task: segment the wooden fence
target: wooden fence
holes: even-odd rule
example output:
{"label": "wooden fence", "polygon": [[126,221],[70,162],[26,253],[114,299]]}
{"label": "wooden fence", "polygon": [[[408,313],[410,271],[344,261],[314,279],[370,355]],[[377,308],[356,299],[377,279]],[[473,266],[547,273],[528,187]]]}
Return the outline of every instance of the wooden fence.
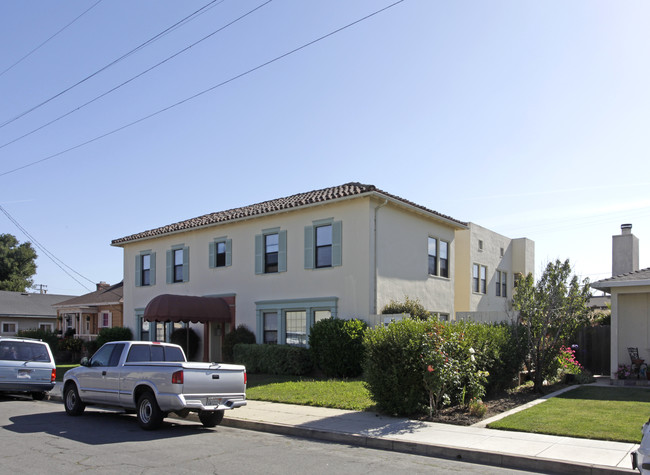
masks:
{"label": "wooden fence", "polygon": [[576,352],[576,358],[583,366],[595,375],[610,375],[610,344],[611,326],[596,326],[584,328],[580,330],[577,336],[577,340],[578,348]]}

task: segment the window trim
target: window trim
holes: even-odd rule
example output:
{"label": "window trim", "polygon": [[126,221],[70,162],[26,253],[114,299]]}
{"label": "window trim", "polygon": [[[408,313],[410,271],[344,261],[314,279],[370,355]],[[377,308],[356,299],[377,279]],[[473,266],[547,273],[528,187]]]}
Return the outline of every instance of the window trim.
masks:
{"label": "window trim", "polygon": [[505,271],[497,270],[495,279],[496,287],[496,296],[499,297],[507,298],[507,277],[508,273]]}
{"label": "window trim", "polygon": [[[427,245],[427,274],[430,276],[439,277],[445,279],[450,279],[451,257],[451,242],[428,234]],[[435,241],[434,255],[430,254],[430,245],[432,240]],[[430,261],[433,256],[434,261],[435,273],[431,273]],[[442,247],[443,243],[446,247],[446,258],[442,259]],[[446,275],[443,275],[443,268],[442,264],[443,260],[446,264]]]}
{"label": "window trim", "polygon": [[[182,244],[172,245],[166,252],[167,261],[166,278],[167,284],[175,284],[189,282],[190,268],[190,251],[189,247]],[[175,270],[176,266],[175,261],[175,252],[180,250],[183,254],[182,273],[182,280],[175,280]]]}
{"label": "window trim", "polygon": [[[135,287],[148,286],[152,286],[156,284],[156,253],[151,250],[144,250],[135,255]],[[150,260],[149,275],[149,284],[143,284],[143,261],[145,256],[149,255]]]}
{"label": "window trim", "polygon": [[[315,220],[310,224],[304,227],[304,268],[310,270],[319,270],[342,266],[342,221],[331,218]],[[317,233],[316,229],[325,226],[331,226],[332,237],[331,240],[331,263],[327,266],[317,266]]]}
{"label": "window trim", "polygon": [[[18,332],[18,324],[17,322],[9,321],[3,321],[2,320],[0,329],[1,329],[3,334],[16,335]],[[14,325],[14,331],[5,331],[5,325]]]}
{"label": "window trim", "polygon": [[[277,227],[275,228],[265,229],[259,234],[255,235],[255,275],[273,275],[285,272],[287,271],[287,231]],[[278,234],[278,268],[277,272],[265,272],[266,241],[265,237],[274,234]]]}
{"label": "window trim", "polygon": [[[213,238],[213,241],[209,243],[209,267],[212,269],[221,269],[232,266],[232,240],[226,236],[221,237]],[[219,244],[224,244],[225,248],[224,257],[224,265],[218,265],[218,254]]]}
{"label": "window trim", "polygon": [[[487,266],[477,263],[473,263],[472,270],[472,292],[476,294],[487,295]],[[486,278],[482,278],[483,275]],[[477,272],[475,276],[475,271]]]}

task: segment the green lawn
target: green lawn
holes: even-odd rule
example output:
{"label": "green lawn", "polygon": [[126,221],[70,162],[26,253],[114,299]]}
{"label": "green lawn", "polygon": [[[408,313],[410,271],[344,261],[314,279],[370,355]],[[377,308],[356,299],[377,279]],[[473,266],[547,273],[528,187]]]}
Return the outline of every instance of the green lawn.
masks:
{"label": "green lawn", "polygon": [[64,374],[70,369],[71,369],[80,365],[78,364],[57,364],[56,367],[56,381],[62,382]]}
{"label": "green lawn", "polygon": [[641,428],[650,415],[650,389],[615,387],[581,386],[530,408],[489,424],[488,428],[516,431],[625,442],[640,443],[642,435]]}
{"label": "green lawn", "polygon": [[247,399],[334,408],[362,411],[373,409],[375,404],[362,380],[333,380],[273,375],[248,374]]}

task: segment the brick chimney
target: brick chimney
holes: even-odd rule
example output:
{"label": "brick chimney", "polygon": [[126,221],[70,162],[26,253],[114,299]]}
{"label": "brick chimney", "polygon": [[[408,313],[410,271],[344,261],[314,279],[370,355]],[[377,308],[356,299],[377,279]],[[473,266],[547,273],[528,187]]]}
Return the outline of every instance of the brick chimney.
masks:
{"label": "brick chimney", "polygon": [[632,224],[621,224],[621,235],[613,235],[612,260],[612,276],[621,275],[639,270],[639,240],[632,233]]}
{"label": "brick chimney", "polygon": [[101,282],[96,284],[97,290],[98,291],[102,290],[106,290],[111,286],[102,280]]}

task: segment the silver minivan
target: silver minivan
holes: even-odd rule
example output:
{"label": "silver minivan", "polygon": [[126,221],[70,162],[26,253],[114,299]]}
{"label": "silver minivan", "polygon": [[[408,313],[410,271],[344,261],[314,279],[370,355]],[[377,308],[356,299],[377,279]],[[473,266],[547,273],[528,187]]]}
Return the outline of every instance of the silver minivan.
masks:
{"label": "silver minivan", "polygon": [[36,339],[13,337],[0,337],[0,392],[7,393],[30,393],[35,400],[43,400],[46,395],[55,385],[56,367],[50,347],[47,343]]}

